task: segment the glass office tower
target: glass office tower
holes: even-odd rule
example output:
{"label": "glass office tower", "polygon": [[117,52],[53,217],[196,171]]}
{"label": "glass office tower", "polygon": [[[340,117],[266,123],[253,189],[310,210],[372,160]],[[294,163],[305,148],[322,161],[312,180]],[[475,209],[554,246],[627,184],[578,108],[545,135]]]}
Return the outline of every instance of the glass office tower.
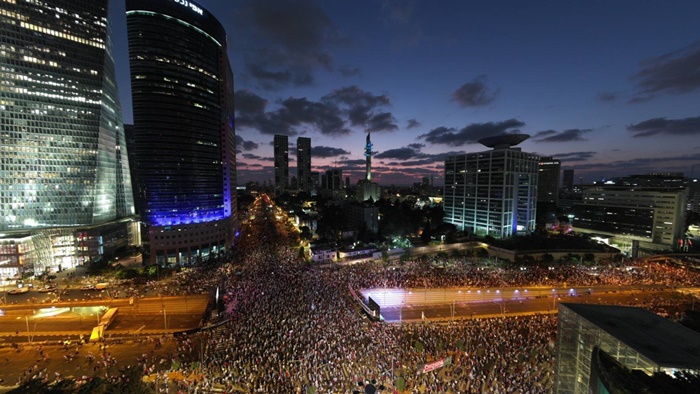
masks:
{"label": "glass office tower", "polygon": [[233,120],[233,78],[227,54],[226,34],[221,24],[207,11],[192,2],[174,2],[170,0],[127,0],[126,5],[134,121],[133,144],[141,216],[148,226],[150,261],[162,263],[187,263],[225,250],[232,245],[236,222],[235,171],[235,134]]}
{"label": "glass office tower", "polygon": [[482,139],[478,142],[495,149],[489,151],[449,157],[445,160],[444,222],[453,224],[461,231],[468,231],[479,236],[489,235],[498,238],[510,237],[519,233],[529,233],[535,229],[537,183],[537,165],[539,158],[536,154],[523,152],[518,148],[512,147],[530,137],[523,134],[510,134]]}
{"label": "glass office tower", "polygon": [[88,258],[97,258],[106,253],[103,237],[111,238],[125,231],[114,228],[114,222],[134,214],[134,206],[120,105],[117,91],[107,15],[108,0],[55,0],[51,1],[0,1],[0,231],[4,234],[0,242],[7,253],[0,258],[25,267],[38,264],[43,268],[67,268]]}

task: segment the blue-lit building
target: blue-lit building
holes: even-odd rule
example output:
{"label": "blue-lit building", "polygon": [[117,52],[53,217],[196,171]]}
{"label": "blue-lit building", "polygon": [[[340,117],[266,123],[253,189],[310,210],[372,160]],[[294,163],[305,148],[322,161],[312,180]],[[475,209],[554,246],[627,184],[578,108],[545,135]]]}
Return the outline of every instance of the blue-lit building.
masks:
{"label": "blue-lit building", "polygon": [[453,224],[461,231],[467,231],[478,236],[492,236],[496,238],[503,238],[532,232],[535,228],[539,157],[535,154],[523,152],[514,146],[530,137],[524,134],[507,134],[478,140],[482,144],[493,149],[488,151],[448,157],[445,162],[444,215],[444,222]]}
{"label": "blue-lit building", "polygon": [[0,1],[0,276],[5,278],[25,272],[65,269],[92,260],[109,257],[139,242],[125,139],[114,69],[107,0],[73,0],[69,1]]}
{"label": "blue-lit building", "polygon": [[126,5],[134,121],[133,151],[140,214],[148,230],[148,248],[151,262],[166,263],[185,263],[231,248],[238,225],[236,217],[235,134],[233,119],[233,76],[227,54],[227,38],[223,27],[213,15],[195,3],[164,0],[127,0]]}

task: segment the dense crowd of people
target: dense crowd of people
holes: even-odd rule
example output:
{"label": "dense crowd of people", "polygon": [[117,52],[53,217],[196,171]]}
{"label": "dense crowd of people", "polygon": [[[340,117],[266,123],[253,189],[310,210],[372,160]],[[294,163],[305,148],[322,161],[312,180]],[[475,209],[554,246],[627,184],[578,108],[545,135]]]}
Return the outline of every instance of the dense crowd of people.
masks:
{"label": "dense crowd of people", "polygon": [[[135,363],[157,392],[202,393],[217,391],[251,393],[308,393],[348,393],[361,390],[360,383],[374,381],[392,393],[402,388],[404,393],[548,393],[553,391],[556,324],[556,315],[506,316],[491,318],[463,318],[446,322],[430,321],[408,324],[393,324],[368,320],[349,293],[348,286],[357,289],[383,287],[409,288],[543,286],[645,285],[663,287],[700,285],[700,275],[681,267],[667,264],[632,264],[600,267],[568,266],[538,267],[500,267],[484,265],[473,259],[457,258],[436,262],[428,258],[390,266],[372,263],[316,268],[307,265],[300,257],[295,231],[286,221],[275,220],[273,208],[260,202],[255,217],[245,228],[235,249],[182,270],[167,281],[148,283],[149,287],[164,295],[202,293],[220,287],[222,303],[216,327],[177,337],[176,349],[165,358],[146,352]],[[119,362],[101,347],[95,354],[79,358],[78,369],[90,368],[109,379],[126,379],[122,374],[110,375],[105,372],[117,366]],[[678,320],[678,300],[640,293],[633,303]],[[20,378],[20,382],[32,378],[50,379],[39,361]],[[65,361],[72,364],[80,352],[66,345]],[[421,374],[424,364],[444,361],[442,368]],[[177,364],[177,378],[167,367]]]}
{"label": "dense crowd of people", "polygon": [[[348,294],[348,284],[358,289],[385,286],[396,287],[503,286],[542,285],[651,284],[661,286],[680,283],[691,285],[700,283],[698,276],[683,269],[665,265],[629,266],[591,269],[580,267],[509,269],[479,266],[471,261],[453,261],[445,267],[418,261],[391,268],[376,264],[364,264],[316,270],[304,265],[293,242],[284,240],[292,230],[260,213],[258,222],[248,229],[238,249],[244,253],[233,257],[233,264],[221,264],[215,275],[190,273],[184,282],[226,279],[226,315],[230,320],[218,329],[200,333],[191,343],[201,343],[203,348],[192,347],[192,362],[184,364],[184,374],[193,377],[177,386],[181,392],[206,392],[215,388],[228,392],[263,393],[306,393],[311,386],[319,393],[348,393],[359,389],[359,383],[374,380],[392,390],[402,387],[409,393],[472,393],[495,392],[548,393],[553,388],[555,316],[542,315],[405,324],[376,323],[362,318],[358,306]],[[435,372],[419,374],[421,364],[449,358],[450,364]],[[651,308],[669,306],[665,299],[646,299],[639,302]]]}

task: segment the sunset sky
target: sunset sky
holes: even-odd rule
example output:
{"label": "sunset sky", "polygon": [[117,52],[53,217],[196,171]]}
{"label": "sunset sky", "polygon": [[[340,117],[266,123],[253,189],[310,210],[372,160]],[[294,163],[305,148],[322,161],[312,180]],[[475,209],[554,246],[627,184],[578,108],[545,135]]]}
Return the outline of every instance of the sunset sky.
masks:
{"label": "sunset sky", "polygon": [[[475,141],[489,135],[518,132],[532,136],[519,146],[524,150],[561,159],[563,169],[573,169],[584,182],[636,173],[671,171],[700,176],[700,1],[397,1],[365,0],[341,1],[254,1],[202,0],[195,2],[215,15],[228,31],[228,53],[235,74],[238,184],[272,178],[273,134],[290,135],[290,176],[296,174],[295,139],[301,135],[312,139],[312,167],[319,172],[338,165],[354,184],[363,174],[363,148],[367,130],[371,130],[374,145],[373,180],[385,185],[418,183],[423,176],[442,176],[446,155],[487,150]],[[132,122],[124,2],[111,1],[116,61],[125,124]]]}

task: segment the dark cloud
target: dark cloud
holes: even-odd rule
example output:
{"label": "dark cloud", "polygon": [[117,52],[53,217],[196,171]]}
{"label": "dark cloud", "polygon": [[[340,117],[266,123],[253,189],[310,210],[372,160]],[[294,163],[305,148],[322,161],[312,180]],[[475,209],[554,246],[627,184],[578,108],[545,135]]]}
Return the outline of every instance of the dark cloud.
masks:
{"label": "dark cloud", "polygon": [[252,141],[245,141],[240,135],[236,135],[236,145],[246,151],[250,151],[258,148],[259,146],[258,144]]}
{"label": "dark cloud", "polygon": [[499,89],[492,91],[489,90],[484,83],[485,77],[481,76],[469,82],[464,84],[457,89],[451,96],[452,100],[456,102],[463,107],[470,107],[483,106],[489,104],[495,99],[499,92]]}
{"label": "dark cloud", "polygon": [[406,147],[402,148],[399,148],[387,150],[377,154],[374,156],[378,159],[395,159],[404,160],[416,157],[416,156],[420,155],[420,151],[410,147]]}
{"label": "dark cloud", "polygon": [[311,153],[312,157],[324,158],[333,157],[350,154],[350,152],[345,150],[341,148],[328,147],[324,146],[312,146]]}
{"label": "dark cloud", "polygon": [[442,127],[435,128],[427,133],[418,136],[419,139],[423,139],[432,144],[440,144],[452,146],[459,146],[476,143],[482,138],[501,134],[518,132],[520,127],[525,126],[524,122],[514,119],[510,119],[500,122],[474,123],[461,129]]}
{"label": "dark cloud", "polygon": [[321,98],[321,102],[337,106],[343,110],[352,126],[364,127],[372,131],[390,131],[397,130],[398,126],[395,119],[391,113],[387,112],[378,112],[378,110],[391,104],[389,97],[385,95],[376,95],[363,90],[358,87],[353,85],[337,89]]}
{"label": "dark cloud", "polygon": [[346,160],[342,160],[338,162],[340,164],[346,166],[359,166],[364,165],[366,164],[366,160],[362,159],[350,159]]}
{"label": "dark cloud", "polygon": [[360,75],[361,71],[359,67],[356,67],[345,65],[339,67],[339,71],[343,77],[348,77]]}
{"label": "dark cloud", "polygon": [[615,101],[618,99],[619,95],[615,93],[607,92],[603,93],[600,93],[597,97],[599,101],[606,102],[610,102]]}
{"label": "dark cloud", "polygon": [[253,154],[247,153],[243,153],[241,156],[246,159],[252,160],[269,161],[273,161],[274,159],[275,158],[269,157],[263,157]]}
{"label": "dark cloud", "polygon": [[383,112],[372,116],[367,124],[367,129],[372,132],[387,131],[393,131],[398,130],[398,126],[395,118],[391,113],[387,112]]}
{"label": "dark cloud", "polygon": [[414,149],[419,150],[426,146],[425,145],[420,143],[411,143],[413,144],[409,144],[408,147]]}
{"label": "dark cloud", "polygon": [[661,134],[681,136],[694,135],[700,134],[700,117],[692,117],[681,119],[654,118],[639,123],[626,126],[628,130],[634,133],[633,137],[647,137]]}
{"label": "dark cloud", "polygon": [[247,90],[239,90],[234,93],[235,111],[238,112],[251,115],[264,113],[268,102],[267,100]]}
{"label": "dark cloud", "polygon": [[680,94],[689,93],[700,89],[700,40],[684,48],[654,58],[648,59],[640,63],[640,70],[630,78],[636,83],[636,93],[630,102],[642,102],[653,98],[660,94],[667,93]]}
{"label": "dark cloud", "polygon": [[272,0],[270,1],[252,1],[237,14],[234,20],[234,25],[239,26],[244,25],[248,28],[235,32],[237,39],[235,48],[243,57],[248,74],[265,89],[276,89],[291,85],[301,86],[313,84],[315,80],[315,72],[319,69],[332,70],[334,61],[329,51],[331,47],[344,44],[347,40],[341,37],[335,25],[328,15],[314,0]]}
{"label": "dark cloud", "polygon": [[592,151],[582,151],[578,152],[559,153],[551,156],[556,159],[559,159],[569,161],[585,161],[590,159],[594,157],[597,153]]}
{"label": "dark cloud", "polygon": [[409,129],[410,129],[422,126],[421,125],[421,123],[414,119],[409,119],[406,128]]}
{"label": "dark cloud", "polygon": [[304,98],[290,98],[280,101],[280,108],[263,113],[245,114],[239,114],[237,118],[237,124],[242,127],[254,128],[261,133],[270,135],[281,134],[292,136],[299,135],[303,127],[312,127],[325,135],[344,135],[350,132],[345,126],[345,122],[341,116],[342,112],[334,105],[321,102],[314,102]]}
{"label": "dark cloud", "polygon": [[583,141],[587,140],[583,136],[583,134],[593,131],[592,129],[569,129],[560,132],[552,130],[541,131],[535,134],[533,137],[534,142],[560,142]]}

